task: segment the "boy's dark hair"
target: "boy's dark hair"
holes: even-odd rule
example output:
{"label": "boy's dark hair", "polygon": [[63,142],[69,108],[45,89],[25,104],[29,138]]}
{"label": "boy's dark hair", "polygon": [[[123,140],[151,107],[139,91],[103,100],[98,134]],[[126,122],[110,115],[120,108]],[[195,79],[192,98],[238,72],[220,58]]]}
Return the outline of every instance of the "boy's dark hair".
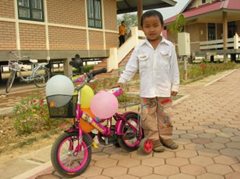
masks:
{"label": "boy's dark hair", "polygon": [[164,25],[163,17],[161,13],[159,11],[153,10],[149,10],[151,11],[147,11],[144,13],[143,14],[141,18],[141,27],[143,27],[143,22],[145,18],[153,16],[157,16],[159,19],[162,26]]}

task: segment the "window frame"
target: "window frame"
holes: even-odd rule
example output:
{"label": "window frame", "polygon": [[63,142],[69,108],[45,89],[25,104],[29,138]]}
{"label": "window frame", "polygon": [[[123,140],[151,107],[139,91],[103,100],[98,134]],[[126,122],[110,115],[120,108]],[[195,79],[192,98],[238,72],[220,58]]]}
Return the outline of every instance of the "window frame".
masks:
{"label": "window frame", "polygon": [[[89,0],[87,4],[87,9],[88,23],[88,27],[92,28],[96,28],[101,29],[103,28],[103,24],[102,11],[102,1],[100,0]],[[100,8],[98,9],[100,13],[100,19],[97,19],[96,16],[96,11],[97,11],[95,6],[95,2],[98,1],[100,4]],[[92,7],[89,7],[89,1],[92,1],[93,3],[93,9],[89,9]],[[94,23],[94,25],[92,25],[88,22],[93,21]],[[101,24],[99,27],[97,24],[97,22],[100,22]],[[93,10],[93,17],[90,17],[92,12]],[[92,10],[91,12],[89,11]]]}
{"label": "window frame", "polygon": [[[19,0],[17,0],[18,12],[18,18],[24,20],[28,20],[35,21],[44,22],[44,4],[43,0],[40,0],[41,4],[42,9],[41,7],[41,9],[37,9],[32,7],[32,0],[28,0],[29,4],[29,7],[19,5]],[[21,17],[20,14],[20,8],[24,9],[28,9],[30,13],[29,19],[28,17]],[[33,18],[33,11],[36,10],[42,13],[42,18],[40,19]]]}
{"label": "window frame", "polygon": [[209,41],[214,40],[218,39],[217,38],[216,29],[217,28],[215,23],[208,23],[208,39]]}

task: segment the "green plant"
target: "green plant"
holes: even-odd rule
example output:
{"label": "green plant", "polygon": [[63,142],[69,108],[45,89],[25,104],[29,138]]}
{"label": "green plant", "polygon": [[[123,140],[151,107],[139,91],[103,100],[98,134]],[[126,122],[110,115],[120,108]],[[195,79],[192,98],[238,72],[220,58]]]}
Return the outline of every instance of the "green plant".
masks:
{"label": "green plant", "polygon": [[88,65],[84,66],[84,70],[83,68],[84,73],[86,73],[93,69],[94,65]]}
{"label": "green plant", "polygon": [[230,62],[226,63],[208,63],[192,64],[188,64],[188,79],[187,81],[183,79],[184,69],[183,65],[181,62],[179,65],[180,74],[180,78],[181,82],[186,83],[198,80],[203,78],[207,76],[213,75],[219,72],[221,72],[225,70],[231,70],[229,69],[240,68],[238,67],[240,66],[235,63]]}
{"label": "green plant", "polygon": [[182,32],[184,31],[184,27],[185,23],[186,23],[185,18],[183,14],[179,14],[176,18],[176,19],[173,23],[168,26],[170,27],[168,27],[171,32],[174,33]]}
{"label": "green plant", "polygon": [[18,135],[29,134],[33,132],[38,132],[44,130],[49,130],[56,127],[60,120],[59,121],[55,120],[52,120],[49,118],[47,104],[46,104],[44,99],[38,96],[30,96],[21,100],[21,102],[14,107],[15,120],[14,121],[14,127],[16,130]]}

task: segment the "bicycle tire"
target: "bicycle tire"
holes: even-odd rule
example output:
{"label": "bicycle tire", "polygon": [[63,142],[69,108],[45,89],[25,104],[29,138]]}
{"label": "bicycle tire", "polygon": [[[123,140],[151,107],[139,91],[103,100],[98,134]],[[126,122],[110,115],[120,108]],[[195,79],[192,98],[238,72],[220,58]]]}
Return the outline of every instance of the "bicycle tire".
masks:
{"label": "bicycle tire", "polygon": [[5,93],[9,93],[13,84],[16,74],[16,71],[11,71],[9,78],[8,78],[5,91],[7,92]]}
{"label": "bicycle tire", "polygon": [[[61,175],[65,177],[71,178],[77,176],[81,174],[86,170],[90,163],[92,154],[91,141],[90,137],[88,135],[84,134],[82,140],[83,148],[84,149],[79,152],[79,146],[78,144],[79,140],[78,133],[66,133],[66,132],[59,136],[52,146],[51,155],[51,161],[53,166],[57,172]],[[83,151],[83,157],[82,161],[79,157]],[[66,144],[67,146],[64,145]],[[63,147],[65,146],[66,148]],[[61,153],[64,152],[66,153]],[[73,166],[74,168],[71,167]]]}
{"label": "bicycle tire", "polygon": [[45,87],[46,85],[46,83],[50,77],[50,73],[48,68],[43,66],[42,66],[38,68],[34,74],[34,83],[36,87],[41,88]]}
{"label": "bicycle tire", "polygon": [[[139,148],[140,143],[143,137],[144,136],[142,127],[140,125],[140,120],[141,120],[139,115],[135,113],[130,113],[125,116],[126,120],[126,121],[123,122],[121,126],[121,132],[123,135],[118,136],[118,144],[119,144],[121,148],[125,149],[127,151],[131,152]],[[129,123],[137,128],[137,132],[133,130],[129,124]]]}

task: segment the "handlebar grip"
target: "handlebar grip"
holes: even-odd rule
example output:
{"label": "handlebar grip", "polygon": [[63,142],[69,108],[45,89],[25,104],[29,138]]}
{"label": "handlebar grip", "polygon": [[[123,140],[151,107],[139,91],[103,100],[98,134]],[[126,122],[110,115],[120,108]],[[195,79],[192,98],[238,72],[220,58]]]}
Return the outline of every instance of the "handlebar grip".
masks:
{"label": "handlebar grip", "polygon": [[102,73],[106,73],[107,71],[107,69],[105,68],[100,68],[102,69],[91,71],[93,72],[90,72],[88,76],[92,76],[93,77],[97,75]]}

